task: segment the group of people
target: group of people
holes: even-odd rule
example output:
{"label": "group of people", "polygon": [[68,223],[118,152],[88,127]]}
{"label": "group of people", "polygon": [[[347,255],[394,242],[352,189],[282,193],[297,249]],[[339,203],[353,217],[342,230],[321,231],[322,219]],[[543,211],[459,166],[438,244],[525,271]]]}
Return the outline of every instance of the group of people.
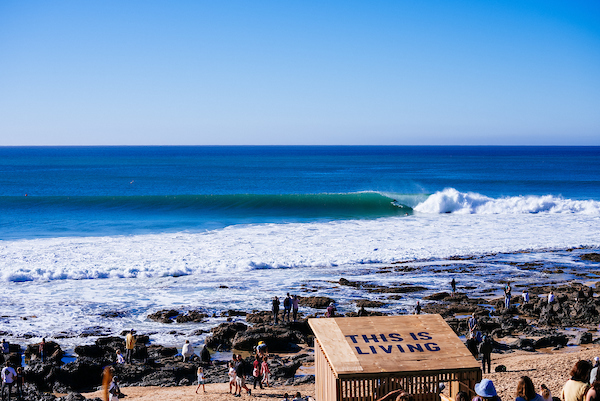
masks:
{"label": "group of people", "polygon": [[1,389],[1,395],[2,401],[6,400],[5,399],[5,393],[8,393],[7,401],[11,401],[11,395],[13,386],[16,386],[16,394],[18,399],[21,400],[23,396],[23,389],[24,379],[22,367],[19,367],[15,370],[10,361],[7,360],[4,365],[1,371],[1,378],[2,382]]}
{"label": "group of people", "polygon": [[[288,292],[283,302],[283,315],[282,322],[290,322],[292,318],[294,322],[298,320],[299,299],[297,295],[291,296]],[[274,325],[279,323],[279,318],[280,308],[281,302],[276,295],[272,300],[272,305],[273,321]]]}

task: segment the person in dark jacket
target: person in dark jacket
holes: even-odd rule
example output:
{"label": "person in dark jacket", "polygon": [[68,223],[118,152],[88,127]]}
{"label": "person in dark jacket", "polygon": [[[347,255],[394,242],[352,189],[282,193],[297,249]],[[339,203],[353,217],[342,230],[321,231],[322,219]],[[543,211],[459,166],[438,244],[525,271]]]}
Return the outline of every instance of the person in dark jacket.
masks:
{"label": "person in dark jacket", "polygon": [[491,371],[491,355],[493,348],[493,344],[491,339],[487,334],[479,345],[478,351],[482,356],[482,369],[484,374],[485,372],[486,362],[487,364],[487,372],[490,373]]}

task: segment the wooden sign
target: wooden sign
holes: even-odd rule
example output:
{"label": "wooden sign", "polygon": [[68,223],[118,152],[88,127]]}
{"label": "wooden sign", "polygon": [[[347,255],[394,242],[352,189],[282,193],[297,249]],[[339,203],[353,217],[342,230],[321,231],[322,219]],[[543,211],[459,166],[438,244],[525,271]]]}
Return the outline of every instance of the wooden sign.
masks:
{"label": "wooden sign", "polygon": [[382,316],[347,318],[330,318],[310,319],[309,323],[315,334],[336,376],[347,374],[362,374],[392,372],[414,372],[476,369],[480,366],[463,343],[440,315],[407,315],[403,316]]}

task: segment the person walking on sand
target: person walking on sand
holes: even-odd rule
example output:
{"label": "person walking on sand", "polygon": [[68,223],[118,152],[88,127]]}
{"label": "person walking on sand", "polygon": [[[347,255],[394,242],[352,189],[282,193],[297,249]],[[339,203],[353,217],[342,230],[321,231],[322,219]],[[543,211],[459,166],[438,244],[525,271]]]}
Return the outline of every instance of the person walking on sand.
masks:
{"label": "person walking on sand", "polygon": [[204,374],[203,369],[200,365],[197,370],[197,375],[198,385],[195,392],[197,395],[199,389],[201,385],[204,393],[205,391],[206,393],[205,386],[205,378]]}
{"label": "person walking on sand", "polygon": [[591,363],[585,360],[579,360],[572,369],[570,373],[571,378],[564,384],[561,394],[561,399],[564,401],[584,401],[587,392],[589,388],[589,375],[592,368]]}
{"label": "person walking on sand", "polygon": [[269,388],[269,376],[271,372],[268,363],[268,358],[269,357],[265,356],[262,361],[261,368],[263,376],[263,382],[267,388],[268,386]]}
{"label": "person walking on sand", "polygon": [[483,340],[479,345],[479,352],[482,356],[482,371],[484,374],[486,370],[485,368],[487,363],[487,372],[491,374],[491,354],[493,349],[493,345],[490,336],[486,335]]}
{"label": "person walking on sand", "polygon": [[246,372],[246,365],[241,355],[238,353],[235,367],[236,379],[236,389],[239,389],[236,395],[237,397],[241,397],[241,390],[242,388],[246,390],[248,395],[251,395],[251,390],[247,387],[245,378]]}
{"label": "person walking on sand", "polygon": [[257,383],[259,384],[261,390],[263,389],[262,380],[262,361],[259,355],[257,354],[253,363],[253,369],[252,373],[253,379],[253,388],[255,391]]}
{"label": "person walking on sand", "polygon": [[135,331],[132,328],[129,333],[126,335],[125,342],[126,353],[125,360],[128,364],[132,364],[133,355],[133,351],[135,346],[136,340],[134,336]]}
{"label": "person walking on sand", "polygon": [[294,294],[292,298],[292,311],[293,321],[296,322],[298,317],[299,301],[298,296]]}
{"label": "person walking on sand", "polygon": [[280,302],[277,296],[275,296],[272,301],[272,309],[274,321],[274,324],[277,325],[278,323],[278,317],[280,306]]}
{"label": "person walking on sand", "polygon": [[229,386],[229,393],[232,393],[232,389],[234,390],[233,394],[236,394],[236,390],[235,377],[236,379],[235,370],[233,364],[234,363],[230,361],[229,363],[228,361],[228,366]]}

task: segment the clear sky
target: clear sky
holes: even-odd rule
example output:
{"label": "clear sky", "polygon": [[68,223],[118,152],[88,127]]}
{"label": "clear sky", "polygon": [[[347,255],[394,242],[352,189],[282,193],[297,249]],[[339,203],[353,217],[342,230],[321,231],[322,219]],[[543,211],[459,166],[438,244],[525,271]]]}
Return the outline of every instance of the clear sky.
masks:
{"label": "clear sky", "polygon": [[600,145],[600,1],[505,0],[293,1],[59,1],[1,0],[0,5],[0,145],[262,145],[266,144],[479,145]]}

